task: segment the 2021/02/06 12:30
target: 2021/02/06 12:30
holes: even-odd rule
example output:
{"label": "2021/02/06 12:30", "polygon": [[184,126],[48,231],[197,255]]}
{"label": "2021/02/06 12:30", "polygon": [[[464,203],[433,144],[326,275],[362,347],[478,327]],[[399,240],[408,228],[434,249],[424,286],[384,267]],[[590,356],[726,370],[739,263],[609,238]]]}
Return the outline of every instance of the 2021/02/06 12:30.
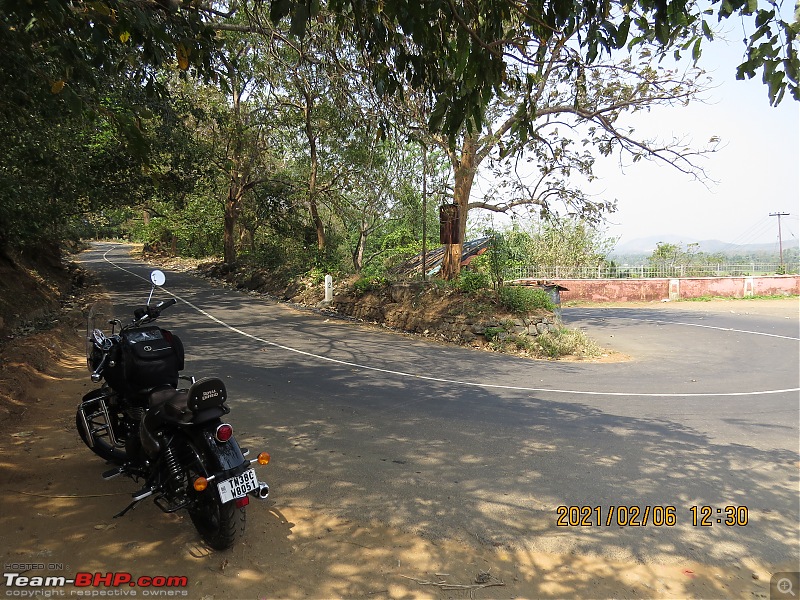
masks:
{"label": "2021/02/06 12:30", "polygon": [[[663,526],[672,527],[678,524],[678,508],[673,505],[652,505],[640,506],[636,505],[582,506],[574,505],[570,506],[562,505],[557,507],[558,516],[556,523],[558,527],[591,526]],[[692,516],[692,526],[708,527],[715,524],[729,526],[745,526],[748,522],[748,508],[744,506],[730,506],[719,508],[708,506],[693,506],[688,509]]]}

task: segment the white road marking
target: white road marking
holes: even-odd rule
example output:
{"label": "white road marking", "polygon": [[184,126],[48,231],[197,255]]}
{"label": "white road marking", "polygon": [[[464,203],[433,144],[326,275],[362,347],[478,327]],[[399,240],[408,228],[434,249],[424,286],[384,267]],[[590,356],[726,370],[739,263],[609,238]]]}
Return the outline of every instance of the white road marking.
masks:
{"label": "white road marking", "polygon": [[672,321],[666,321],[655,319],[632,317],[626,317],[615,315],[603,315],[600,319],[621,319],[655,323],[703,328],[740,333],[778,338],[796,341],[800,341],[800,338],[775,334],[730,328],[706,325],[695,323],[688,323]]}
{"label": "white road marking", "polygon": [[[800,391],[800,387],[783,389],[745,392],[693,393],[653,393],[631,392],[613,392],[526,387],[463,381],[417,374],[365,365],[324,356],[283,345],[254,335],[228,324],[180,296],[162,287],[164,291],[189,306],[202,315],[233,332],[267,345],[311,358],[350,367],[413,379],[481,388],[544,393],[621,397],[682,398],[727,397],[769,395],[796,392]],[[150,283],[150,280],[120,266],[108,259],[106,255],[116,247],[113,247],[104,253],[103,259],[114,267]],[[702,326],[717,329],[727,330],[724,328]],[[742,333],[759,333],[742,331]],[[639,320],[653,321],[648,319]]]}

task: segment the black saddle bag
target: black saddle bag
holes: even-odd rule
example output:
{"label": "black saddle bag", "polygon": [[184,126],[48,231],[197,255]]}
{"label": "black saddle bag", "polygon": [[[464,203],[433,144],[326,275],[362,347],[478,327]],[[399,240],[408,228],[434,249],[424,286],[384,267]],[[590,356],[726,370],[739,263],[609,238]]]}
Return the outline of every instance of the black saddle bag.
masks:
{"label": "black saddle bag", "polygon": [[[130,391],[136,393],[158,386],[169,385],[177,388],[179,370],[183,365],[183,357],[178,355],[176,350],[175,337],[170,334],[168,339],[160,328],[154,326],[127,330],[124,334],[122,346],[126,385]],[[182,344],[179,345],[180,353],[182,354]]]}

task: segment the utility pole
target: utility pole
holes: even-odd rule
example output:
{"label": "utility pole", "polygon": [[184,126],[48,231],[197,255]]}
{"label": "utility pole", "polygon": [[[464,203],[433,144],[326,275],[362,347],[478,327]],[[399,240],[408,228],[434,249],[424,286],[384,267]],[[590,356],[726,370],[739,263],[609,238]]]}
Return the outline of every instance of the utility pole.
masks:
{"label": "utility pole", "polygon": [[774,212],[776,213],[770,213],[769,216],[777,216],[778,220],[778,233],[779,241],[780,263],[782,271],[784,270],[783,252],[782,245],[781,222],[781,216],[789,216],[791,213]]}

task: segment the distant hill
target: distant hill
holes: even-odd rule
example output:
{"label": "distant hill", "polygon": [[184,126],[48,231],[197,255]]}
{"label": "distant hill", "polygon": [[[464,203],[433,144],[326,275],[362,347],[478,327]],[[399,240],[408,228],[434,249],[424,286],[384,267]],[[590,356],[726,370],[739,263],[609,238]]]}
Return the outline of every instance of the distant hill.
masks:
{"label": "distant hill", "polygon": [[[662,235],[639,238],[618,244],[612,253],[611,257],[633,256],[644,255],[649,256],[655,249],[658,243],[681,244],[684,248],[691,243],[699,243],[699,251],[709,253],[721,253],[725,255],[735,256],[779,253],[777,241],[772,243],[750,244],[733,244],[717,240],[701,240],[673,235]],[[800,239],[788,239],[783,241],[784,254],[787,250],[800,248]]]}

